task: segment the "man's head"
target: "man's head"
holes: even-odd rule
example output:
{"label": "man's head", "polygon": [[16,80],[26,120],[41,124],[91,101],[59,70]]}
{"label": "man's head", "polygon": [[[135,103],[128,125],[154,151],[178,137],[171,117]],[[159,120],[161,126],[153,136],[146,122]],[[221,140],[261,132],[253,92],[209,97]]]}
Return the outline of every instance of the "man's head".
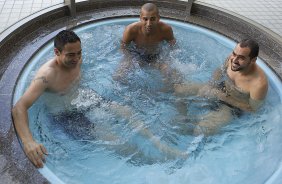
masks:
{"label": "man's head", "polygon": [[237,44],[230,57],[231,63],[231,70],[234,71],[241,71],[247,69],[248,69],[248,67],[255,63],[259,52],[259,48],[258,43],[253,40],[249,39],[244,39]]}
{"label": "man's head", "polygon": [[160,19],[159,13],[158,9],[156,5],[152,3],[146,3],[141,7],[140,18],[141,22],[143,26],[143,31],[144,29],[145,34],[149,34],[153,32],[157,27],[158,23]]}
{"label": "man's head", "polygon": [[79,37],[72,31],[67,30],[63,30],[56,35],[54,42],[54,51],[57,57],[58,62],[60,62],[66,67],[71,68],[76,66],[79,62],[81,58],[81,42]]}

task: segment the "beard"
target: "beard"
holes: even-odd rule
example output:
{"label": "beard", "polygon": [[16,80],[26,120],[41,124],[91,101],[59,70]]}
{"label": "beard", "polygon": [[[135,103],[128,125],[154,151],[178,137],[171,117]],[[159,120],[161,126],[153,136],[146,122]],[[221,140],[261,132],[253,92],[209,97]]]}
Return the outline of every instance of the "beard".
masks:
{"label": "beard", "polygon": [[242,70],[242,67],[240,65],[231,63],[231,70],[234,71],[238,71]]}
{"label": "beard", "polygon": [[232,60],[231,63],[231,70],[237,72],[235,71],[240,71],[245,70],[250,67],[251,63],[251,60],[249,63],[245,63],[240,65],[239,63],[234,63]]}

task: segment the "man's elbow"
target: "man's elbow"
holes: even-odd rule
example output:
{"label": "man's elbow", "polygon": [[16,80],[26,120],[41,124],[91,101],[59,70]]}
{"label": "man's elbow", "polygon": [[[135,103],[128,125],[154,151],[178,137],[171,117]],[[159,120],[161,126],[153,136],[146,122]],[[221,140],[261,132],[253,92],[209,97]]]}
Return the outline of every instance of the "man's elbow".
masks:
{"label": "man's elbow", "polygon": [[13,119],[15,119],[18,115],[20,111],[20,107],[17,103],[12,109],[12,111],[11,109]]}
{"label": "man's elbow", "polygon": [[251,112],[256,112],[259,108],[263,106],[264,102],[264,99],[260,100],[256,100],[250,99],[249,104],[250,113]]}
{"label": "man's elbow", "polygon": [[11,111],[13,119],[17,118],[22,112],[26,112],[27,111],[27,107],[20,103],[16,103],[16,106],[15,104]]}

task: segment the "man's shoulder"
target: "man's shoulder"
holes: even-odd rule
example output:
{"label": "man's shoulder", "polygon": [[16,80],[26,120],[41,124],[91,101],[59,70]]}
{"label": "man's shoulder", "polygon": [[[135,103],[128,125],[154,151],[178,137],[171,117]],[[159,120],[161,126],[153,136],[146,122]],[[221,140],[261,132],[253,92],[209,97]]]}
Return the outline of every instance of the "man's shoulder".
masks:
{"label": "man's shoulder", "polygon": [[172,29],[172,27],[164,22],[160,21],[159,22],[159,26],[162,31],[171,31]]}
{"label": "man's shoulder", "polygon": [[47,62],[39,68],[39,69],[36,75],[39,76],[43,76],[47,78],[51,79],[56,76],[57,72],[58,72],[58,68],[56,67],[54,59],[52,60],[51,60]]}
{"label": "man's shoulder", "polygon": [[140,28],[141,30],[141,23],[139,22],[135,22],[130,24],[126,27],[126,29],[127,31],[132,33],[133,32],[137,32]]}
{"label": "man's shoulder", "polygon": [[258,67],[258,81],[257,79],[258,83],[259,83],[264,86],[267,85],[268,85],[268,80],[266,75],[262,68]]}
{"label": "man's shoulder", "polygon": [[268,80],[266,75],[262,69],[258,66],[257,65],[257,69],[254,75],[253,81],[251,85],[252,85],[252,87],[256,89],[264,90],[266,89],[267,91],[268,85]]}
{"label": "man's shoulder", "polygon": [[255,75],[257,80],[262,80],[267,81],[267,77],[264,71],[260,66],[256,64],[256,70],[255,71],[256,75]]}
{"label": "man's shoulder", "polygon": [[138,37],[139,31],[141,29],[138,23],[139,22],[135,22],[135,23],[130,24],[127,26],[126,27],[123,34],[122,42],[126,44],[128,44],[132,41],[137,37]]}
{"label": "man's shoulder", "polygon": [[253,82],[249,85],[251,85],[250,90],[251,93],[250,94],[252,99],[259,100],[263,100],[266,96],[268,89],[268,81],[267,77],[262,69],[258,67],[257,70],[256,74],[253,76],[255,76]]}

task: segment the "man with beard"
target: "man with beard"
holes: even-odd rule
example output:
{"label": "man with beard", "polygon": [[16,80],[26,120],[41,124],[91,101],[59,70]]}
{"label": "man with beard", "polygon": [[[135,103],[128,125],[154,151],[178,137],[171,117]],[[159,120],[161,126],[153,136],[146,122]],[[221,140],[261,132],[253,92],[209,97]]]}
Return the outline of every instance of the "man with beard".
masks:
{"label": "man with beard", "polygon": [[178,95],[195,95],[212,99],[219,100],[219,105],[216,111],[213,111],[206,115],[200,123],[199,121],[198,127],[205,133],[210,134],[215,132],[218,127],[223,125],[231,120],[232,115],[238,115],[244,111],[254,112],[262,105],[267,93],[268,87],[268,81],[266,76],[262,69],[256,63],[259,51],[259,46],[254,40],[248,39],[244,39],[238,43],[233,51],[226,61],[222,68],[218,69],[214,74],[213,79],[209,84],[179,84],[175,85],[175,93]]}

